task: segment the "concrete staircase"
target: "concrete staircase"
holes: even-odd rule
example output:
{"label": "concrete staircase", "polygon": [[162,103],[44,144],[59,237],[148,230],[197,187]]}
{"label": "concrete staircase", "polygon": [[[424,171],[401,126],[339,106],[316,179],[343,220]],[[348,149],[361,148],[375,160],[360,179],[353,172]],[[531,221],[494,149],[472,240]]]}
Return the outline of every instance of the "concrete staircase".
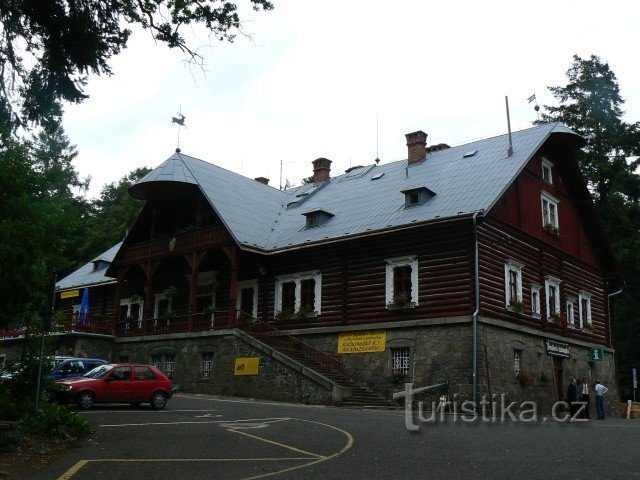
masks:
{"label": "concrete staircase", "polygon": [[363,384],[356,383],[346,377],[336,369],[324,365],[309,355],[305,354],[305,346],[310,348],[293,337],[286,335],[279,335],[272,332],[245,332],[286,356],[347,389],[347,393],[344,398],[341,405],[345,407],[362,408],[397,408],[398,404],[379,395]]}

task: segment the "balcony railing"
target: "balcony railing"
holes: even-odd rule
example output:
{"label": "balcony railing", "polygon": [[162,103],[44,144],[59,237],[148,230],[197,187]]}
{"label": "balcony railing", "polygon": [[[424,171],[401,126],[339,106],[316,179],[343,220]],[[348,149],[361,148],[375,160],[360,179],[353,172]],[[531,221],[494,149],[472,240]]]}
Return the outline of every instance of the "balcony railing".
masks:
{"label": "balcony railing", "polygon": [[139,320],[122,320],[117,322],[116,336],[152,335],[184,332],[193,331],[204,331],[217,329],[228,328],[228,311],[217,311],[212,314],[197,313],[193,315],[191,330],[189,327],[188,315],[172,315],[167,317]]}
{"label": "balcony railing", "polygon": [[140,243],[129,246],[123,254],[122,261],[126,263],[132,263],[158,257],[166,256],[171,254],[188,252],[197,249],[226,244],[230,239],[228,232],[222,225],[217,225],[198,229],[171,237],[167,237],[160,239]]}

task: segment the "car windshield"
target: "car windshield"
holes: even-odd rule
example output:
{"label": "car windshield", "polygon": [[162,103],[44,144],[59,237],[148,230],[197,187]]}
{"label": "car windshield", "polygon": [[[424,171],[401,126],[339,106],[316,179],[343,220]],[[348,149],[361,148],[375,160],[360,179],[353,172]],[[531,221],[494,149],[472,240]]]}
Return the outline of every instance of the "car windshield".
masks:
{"label": "car windshield", "polygon": [[111,371],[114,367],[114,365],[109,364],[105,365],[101,365],[91,370],[84,375],[84,377],[98,379],[103,377]]}

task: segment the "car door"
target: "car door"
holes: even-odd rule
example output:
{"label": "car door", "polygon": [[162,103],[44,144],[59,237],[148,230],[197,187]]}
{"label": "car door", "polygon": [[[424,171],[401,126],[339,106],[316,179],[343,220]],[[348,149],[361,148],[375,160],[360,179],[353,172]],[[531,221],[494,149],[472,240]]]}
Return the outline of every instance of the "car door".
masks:
{"label": "car door", "polygon": [[131,366],[118,366],[111,372],[109,376],[105,378],[101,398],[98,398],[98,401],[107,402],[111,402],[128,401],[132,400],[131,379],[132,370]]}
{"label": "car door", "polygon": [[132,395],[134,396],[134,400],[141,401],[148,401],[153,393],[159,388],[159,381],[149,367],[145,366],[134,366],[134,373],[132,383]]}

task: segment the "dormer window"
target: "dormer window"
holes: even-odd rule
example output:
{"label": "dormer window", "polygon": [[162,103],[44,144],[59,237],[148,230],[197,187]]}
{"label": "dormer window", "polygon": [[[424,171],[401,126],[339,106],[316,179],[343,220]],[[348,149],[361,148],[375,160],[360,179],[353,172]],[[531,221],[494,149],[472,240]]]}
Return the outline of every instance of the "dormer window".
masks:
{"label": "dormer window", "polygon": [[542,174],[542,179],[547,183],[551,185],[553,184],[552,170],[553,164],[547,159],[543,157],[542,158],[541,162]]}
{"label": "dormer window", "polygon": [[328,221],[334,216],[332,213],[322,210],[318,210],[314,211],[308,212],[302,214],[306,217],[306,228],[313,228],[318,227],[324,224]]}
{"label": "dormer window", "polygon": [[421,187],[412,188],[401,191],[405,196],[405,208],[417,206],[425,204],[431,200],[436,194],[426,187],[421,186]]}
{"label": "dormer window", "polygon": [[110,265],[110,262],[103,260],[100,259],[98,260],[93,261],[93,271],[95,272],[99,271],[104,270]]}

